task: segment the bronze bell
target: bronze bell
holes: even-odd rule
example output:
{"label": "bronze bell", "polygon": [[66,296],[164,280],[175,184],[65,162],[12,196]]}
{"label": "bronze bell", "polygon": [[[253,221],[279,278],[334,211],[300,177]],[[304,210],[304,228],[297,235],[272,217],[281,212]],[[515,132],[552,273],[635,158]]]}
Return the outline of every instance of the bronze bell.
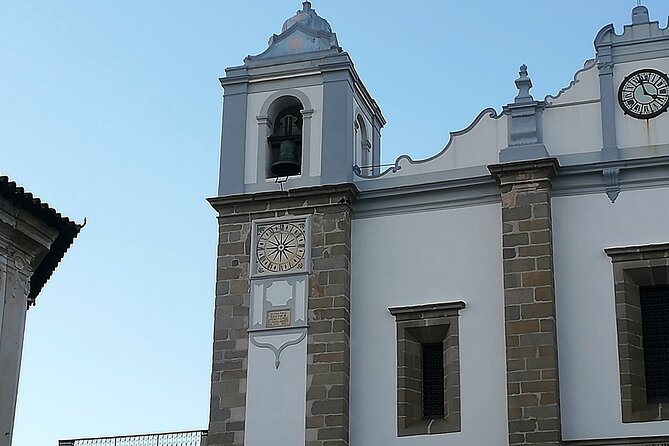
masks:
{"label": "bronze bell", "polygon": [[298,147],[294,140],[285,140],[281,142],[279,149],[278,158],[273,163],[270,168],[271,172],[278,177],[286,177],[300,174],[300,164]]}

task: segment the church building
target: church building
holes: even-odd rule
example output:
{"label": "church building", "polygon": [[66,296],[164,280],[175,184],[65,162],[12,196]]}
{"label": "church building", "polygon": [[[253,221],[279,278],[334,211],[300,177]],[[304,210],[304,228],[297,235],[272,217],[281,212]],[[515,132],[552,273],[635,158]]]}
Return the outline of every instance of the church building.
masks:
{"label": "church building", "polygon": [[669,445],[669,30],[652,19],[646,6],[637,6],[620,35],[611,24],[596,33],[594,54],[565,89],[543,99],[533,98],[527,67],[520,67],[515,100],[499,109],[484,109],[465,130],[453,133],[445,150],[420,162],[402,155],[388,169],[381,169],[381,133],[386,121],[329,24],[307,0],[261,54],[247,57],[240,66],[228,68],[221,81],[224,93],[219,191],[210,202],[217,212],[219,224],[209,446],[362,446]]}
{"label": "church building", "polygon": [[27,314],[29,309],[36,304],[37,298],[85,224],[81,225],[69,219],[4,175],[0,175],[0,446],[12,446],[13,434]]}

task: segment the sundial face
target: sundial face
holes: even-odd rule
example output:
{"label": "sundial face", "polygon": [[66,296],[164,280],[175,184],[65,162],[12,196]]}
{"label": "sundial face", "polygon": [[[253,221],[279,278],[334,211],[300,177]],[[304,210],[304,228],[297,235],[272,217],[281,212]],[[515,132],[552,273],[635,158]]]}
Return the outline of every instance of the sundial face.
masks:
{"label": "sundial face", "polygon": [[256,249],[257,273],[284,273],[304,269],[305,265],[306,244],[305,223],[303,222],[295,222],[277,223],[262,225],[259,224],[257,228],[258,233]]}

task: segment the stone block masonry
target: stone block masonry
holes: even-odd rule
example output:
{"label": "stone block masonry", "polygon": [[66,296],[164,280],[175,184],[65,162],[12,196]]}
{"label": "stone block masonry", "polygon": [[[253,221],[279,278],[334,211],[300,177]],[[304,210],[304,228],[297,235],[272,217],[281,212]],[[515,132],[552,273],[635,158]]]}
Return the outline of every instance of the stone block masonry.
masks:
{"label": "stone block masonry", "polygon": [[251,220],[248,215],[219,216],[219,242],[218,249],[214,329],[213,356],[212,363],[209,438],[210,445],[244,445],[244,438],[247,358],[248,354],[248,336],[250,295],[249,291],[250,241]]}
{"label": "stone block masonry", "polygon": [[549,158],[533,161],[525,161],[489,166],[490,171],[497,180],[501,191],[502,211],[504,290],[509,445],[531,445],[554,446],[561,445],[561,433],[558,370],[551,209],[551,179],[556,173],[559,164],[556,159]]}
{"label": "stone block masonry", "polygon": [[244,445],[244,436],[248,357],[248,341],[250,290],[251,222],[256,219],[312,214],[312,254],[313,270],[309,277],[306,412],[306,446],[347,446],[349,431],[350,315],[351,213],[351,206],[357,193],[355,186],[348,184],[297,189],[286,192],[271,192],[214,198],[209,201],[218,212],[219,228],[210,418],[208,446]]}
{"label": "stone block masonry", "polygon": [[351,252],[351,218],[350,199],[322,212],[315,212],[313,219],[312,236],[312,251],[313,273],[310,278],[307,374],[307,446],[327,446],[348,445],[349,408],[350,344],[350,274]]}

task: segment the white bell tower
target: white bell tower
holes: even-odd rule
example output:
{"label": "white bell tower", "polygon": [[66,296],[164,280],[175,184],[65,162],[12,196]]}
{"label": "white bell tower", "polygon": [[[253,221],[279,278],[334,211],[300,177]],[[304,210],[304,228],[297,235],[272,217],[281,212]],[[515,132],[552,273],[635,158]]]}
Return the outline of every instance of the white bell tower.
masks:
{"label": "white bell tower", "polygon": [[284,23],[281,34],[272,36],[266,52],[245,58],[243,66],[229,68],[221,82],[224,88],[224,100],[219,195],[209,201],[218,212],[219,236],[209,435],[209,445],[266,446],[276,445],[343,446],[349,445],[351,224],[352,208],[357,192],[353,177],[377,172],[380,158],[380,132],[385,122],[379,108],[362,83],[349,56],[340,47],[331,27],[305,0],[300,11]]}
{"label": "white bell tower", "polygon": [[285,190],[298,187],[352,182],[354,169],[359,168],[362,174],[373,172],[380,159],[380,133],[385,121],[378,106],[364,87],[348,54],[339,47],[337,38],[328,22],[317,14],[309,1],[305,1],[299,11],[285,22],[281,34],[270,37],[268,49],[257,56],[248,56],[241,66],[228,68],[221,82],[224,89],[224,104],[219,195],[226,195],[281,190],[281,181]]}

